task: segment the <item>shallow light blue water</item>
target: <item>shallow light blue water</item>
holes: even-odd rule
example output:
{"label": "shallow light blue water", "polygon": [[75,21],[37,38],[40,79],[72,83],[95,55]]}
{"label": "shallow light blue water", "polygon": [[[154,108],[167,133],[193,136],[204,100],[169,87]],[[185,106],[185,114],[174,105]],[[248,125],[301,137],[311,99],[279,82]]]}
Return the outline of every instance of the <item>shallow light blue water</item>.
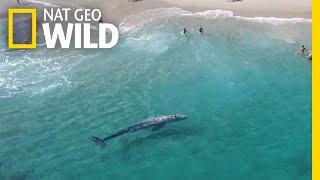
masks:
{"label": "shallow light blue water", "polygon": [[[109,50],[47,50],[43,47],[33,51],[17,51],[7,50],[5,33],[1,33],[0,69],[0,179],[24,178],[29,179],[197,179],[277,179],[286,180],[311,179],[311,63],[294,53],[301,42],[310,45],[311,24],[287,22],[283,24],[262,23],[234,18],[210,18],[194,15],[177,15],[173,13],[167,17],[148,19],[145,13],[137,17],[146,16],[144,23],[134,26],[128,21],[121,28],[123,32],[116,48]],[[188,120],[171,124],[156,132],[143,131],[115,139],[107,143],[107,149],[101,150],[88,140],[90,135],[105,136],[147,117],[173,113],[182,113],[189,116]],[[195,31],[199,24],[205,24],[205,35],[201,36]],[[191,33],[185,37],[181,36],[179,31],[185,25]],[[1,20],[0,31],[5,32],[5,22]],[[159,13],[168,14],[159,9]]]}

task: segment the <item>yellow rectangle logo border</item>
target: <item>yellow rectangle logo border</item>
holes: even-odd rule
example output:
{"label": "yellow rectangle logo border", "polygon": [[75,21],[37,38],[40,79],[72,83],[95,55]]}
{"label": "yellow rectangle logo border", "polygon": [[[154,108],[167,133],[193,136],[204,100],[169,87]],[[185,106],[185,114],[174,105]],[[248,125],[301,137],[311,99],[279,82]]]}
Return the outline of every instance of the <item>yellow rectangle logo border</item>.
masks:
{"label": "yellow rectangle logo border", "polygon": [[[36,16],[37,10],[34,8],[18,8],[16,9],[8,9],[8,48],[11,49],[35,49],[36,47],[36,33],[37,29]],[[17,44],[13,43],[13,20],[13,15],[16,14],[31,14],[32,18],[32,40],[31,44]]]}
{"label": "yellow rectangle logo border", "polygon": [[320,1],[313,0],[312,3],[312,51],[313,55],[312,68],[312,180],[320,180],[320,145],[319,141],[320,137],[320,97],[320,74],[319,70],[320,66],[319,61],[319,52],[320,50],[319,45],[319,41],[320,37],[319,34],[320,28],[320,24],[319,20],[320,16],[319,9],[320,11]]}

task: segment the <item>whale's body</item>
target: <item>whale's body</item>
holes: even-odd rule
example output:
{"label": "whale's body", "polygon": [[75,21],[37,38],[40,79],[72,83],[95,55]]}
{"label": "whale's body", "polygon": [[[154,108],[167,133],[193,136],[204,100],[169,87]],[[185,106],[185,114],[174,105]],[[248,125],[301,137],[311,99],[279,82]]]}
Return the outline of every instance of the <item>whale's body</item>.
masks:
{"label": "whale's body", "polygon": [[105,142],[109,140],[123,135],[128,133],[135,132],[139,130],[153,128],[150,130],[154,131],[158,130],[165,126],[168,123],[174,122],[186,119],[188,117],[187,116],[179,114],[175,115],[167,115],[151,118],[146,119],[143,121],[132,125],[127,128],[123,129],[120,130],[102,139],[98,137],[94,136],[91,137],[91,140],[96,143],[96,144],[102,148],[106,147],[105,146]]}

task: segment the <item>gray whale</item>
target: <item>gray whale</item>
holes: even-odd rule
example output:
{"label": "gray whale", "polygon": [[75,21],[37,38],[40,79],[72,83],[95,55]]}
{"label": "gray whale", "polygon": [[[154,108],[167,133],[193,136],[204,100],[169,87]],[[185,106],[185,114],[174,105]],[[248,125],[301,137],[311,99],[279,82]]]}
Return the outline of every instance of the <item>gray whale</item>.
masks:
{"label": "gray whale", "polygon": [[147,129],[151,128],[152,131],[156,131],[162,128],[168,123],[174,122],[186,119],[188,117],[186,116],[181,114],[177,114],[175,115],[167,115],[156,117],[146,119],[143,121],[132,125],[127,128],[123,129],[120,130],[104,138],[100,138],[95,136],[91,136],[90,139],[91,140],[97,145],[102,148],[106,147],[105,146],[105,142],[111,139],[130,133],[138,131],[138,130]]}

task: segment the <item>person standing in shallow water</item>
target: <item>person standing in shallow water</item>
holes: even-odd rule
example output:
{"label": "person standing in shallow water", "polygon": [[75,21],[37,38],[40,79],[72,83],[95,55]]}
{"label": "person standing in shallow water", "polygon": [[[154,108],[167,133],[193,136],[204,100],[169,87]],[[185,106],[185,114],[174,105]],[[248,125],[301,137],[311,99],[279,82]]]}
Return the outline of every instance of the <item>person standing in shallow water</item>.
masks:
{"label": "person standing in shallow water", "polygon": [[298,52],[300,55],[304,55],[307,51],[307,50],[303,44],[302,44]]}
{"label": "person standing in shallow water", "polygon": [[180,32],[184,35],[185,35],[189,32],[185,29],[187,28],[183,28],[182,32]]}
{"label": "person standing in shallow water", "polygon": [[310,49],[309,53],[308,57],[307,57],[309,61],[313,62],[312,61],[312,51]]}
{"label": "person standing in shallow water", "polygon": [[199,29],[199,33],[202,34],[204,33],[204,30],[202,26],[200,26]]}

